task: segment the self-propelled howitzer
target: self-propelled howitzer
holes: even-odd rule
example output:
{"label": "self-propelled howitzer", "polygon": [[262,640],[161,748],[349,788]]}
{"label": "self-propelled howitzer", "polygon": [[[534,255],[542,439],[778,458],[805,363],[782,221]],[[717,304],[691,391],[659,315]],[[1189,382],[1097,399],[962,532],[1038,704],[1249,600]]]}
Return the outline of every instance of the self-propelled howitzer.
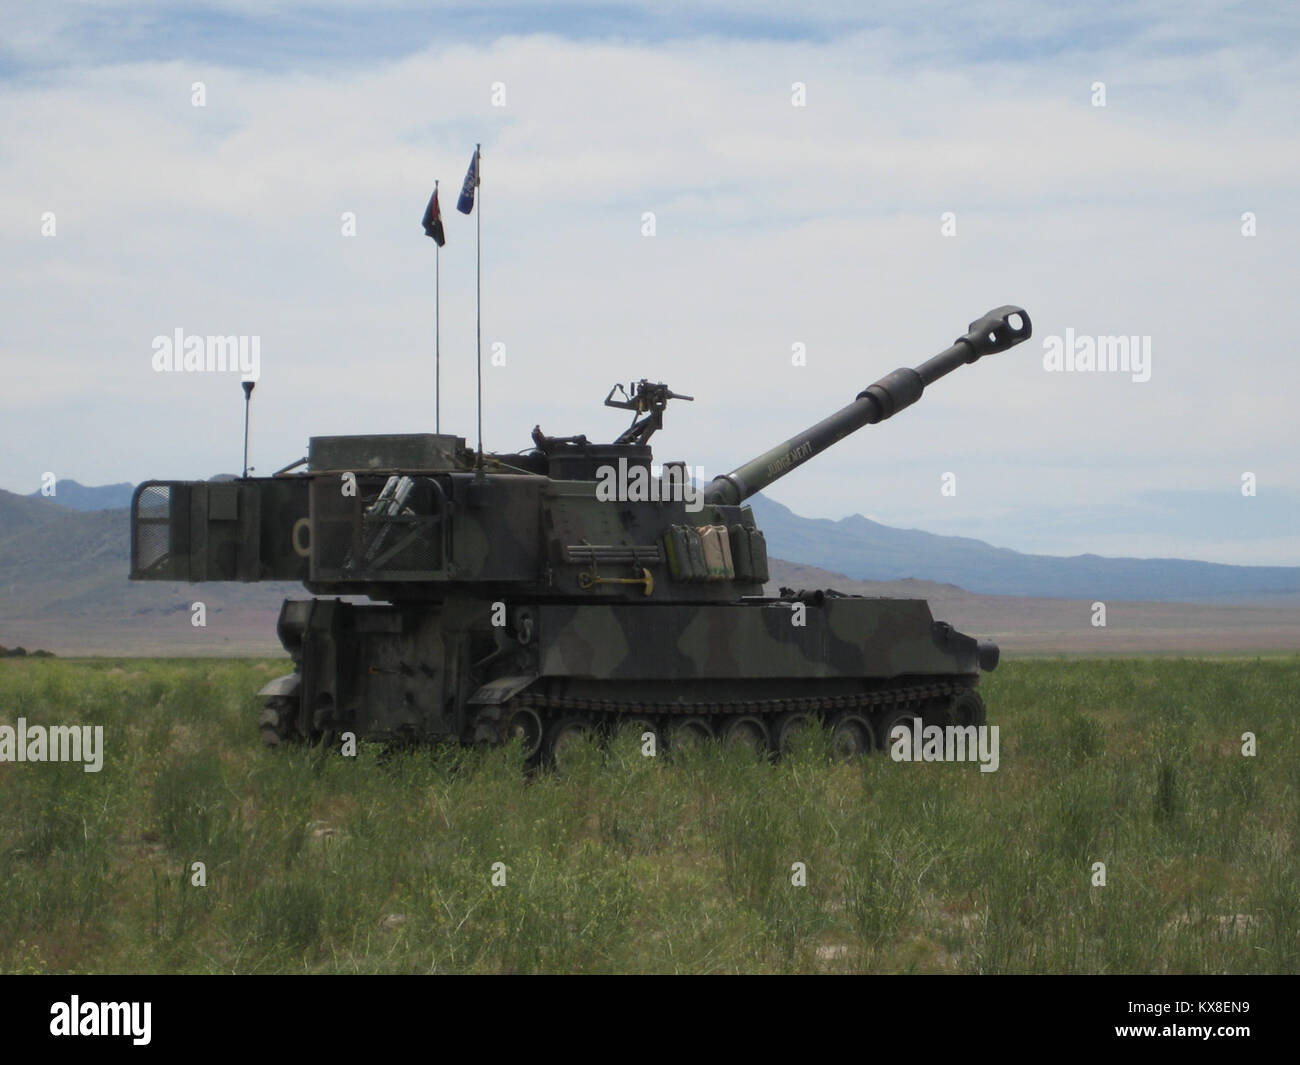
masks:
{"label": "self-propelled howitzer", "polygon": [[985,711],[976,690],[979,670],[996,666],[997,650],[934,620],[925,601],[851,596],[825,591],[763,595],[769,577],[766,543],[745,500],[858,428],[883,420],[919,399],[924,387],[958,367],[1029,338],[1030,320],[1022,309],[1004,306],[978,320],[952,346],[914,369],[895,370],[813,427],[697,491],[678,462],[653,475],[649,442],[670,399],[691,399],[647,380],[611,390],[605,404],[635,412],[632,425],[611,444],[534,432],[532,451],[478,456],[458,437],[437,434],[313,437],[306,457],[269,477],[209,482],[148,481],[137,488],[132,503],[132,578],[174,581],[301,581],[313,597],[284,601],[277,630],[296,670],[263,688],[262,733],[267,742],[316,741],[351,732],[361,739],[498,742],[517,736],[530,759],[550,757],[583,733],[625,723],[660,734],[668,744],[714,736],[764,749],[785,749],[796,729],[824,721],[840,755],[860,754],[883,744],[895,722],[917,715],[935,723],[981,724]]}

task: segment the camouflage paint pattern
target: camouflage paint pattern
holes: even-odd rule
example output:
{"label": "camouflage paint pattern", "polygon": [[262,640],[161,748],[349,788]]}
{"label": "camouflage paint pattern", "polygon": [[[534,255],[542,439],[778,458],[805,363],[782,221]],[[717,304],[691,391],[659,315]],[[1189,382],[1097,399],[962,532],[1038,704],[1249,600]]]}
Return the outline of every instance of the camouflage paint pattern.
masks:
{"label": "camouflage paint pattern", "polygon": [[973,678],[996,654],[934,619],[924,601],[817,595],[762,598],[767,548],[744,499],[862,426],[883,420],[917,400],[925,386],[962,365],[1028,338],[1029,316],[1005,306],[976,321],[955,344],[918,367],[889,373],[836,413],[714,482],[693,511],[665,490],[653,500],[599,498],[596,485],[610,465],[649,470],[649,440],[673,392],[644,381],[625,405],[641,418],[612,445],[535,433],[533,452],[476,456],[458,436],[419,434],[312,438],[304,471],[218,482],[145,482],[132,501],[131,579],[176,581],[297,580],[316,596],[368,596],[370,605],[325,598],[286,601],[277,629],[298,670],[263,689],[288,731],[304,738],[347,727],[366,737],[491,737],[511,702],[536,690],[602,707],[636,707],[638,700],[740,707],[771,692],[851,693],[918,678]]}

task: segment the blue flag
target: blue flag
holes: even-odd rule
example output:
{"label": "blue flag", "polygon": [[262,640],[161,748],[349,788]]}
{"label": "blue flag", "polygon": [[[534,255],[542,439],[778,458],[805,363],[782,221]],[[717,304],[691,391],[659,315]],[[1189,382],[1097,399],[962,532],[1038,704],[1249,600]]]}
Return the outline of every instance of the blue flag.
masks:
{"label": "blue flag", "polygon": [[479,150],[477,146],[465,178],[457,205],[458,211],[467,215],[472,212],[475,201],[475,190],[479,184]]}

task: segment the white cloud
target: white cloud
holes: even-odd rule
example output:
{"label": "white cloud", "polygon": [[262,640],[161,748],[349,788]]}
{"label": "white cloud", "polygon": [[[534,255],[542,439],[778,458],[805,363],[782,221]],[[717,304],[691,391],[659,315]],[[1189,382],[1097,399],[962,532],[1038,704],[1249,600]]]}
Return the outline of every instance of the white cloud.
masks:
{"label": "white cloud", "polygon": [[[800,513],[838,517],[859,509],[891,524],[947,521],[936,475],[960,463],[972,521],[1166,488],[1199,489],[1257,467],[1282,486],[1300,488],[1292,401],[1300,376],[1294,359],[1299,97],[1295,57],[1276,53],[1265,30],[1225,32],[1232,44],[1177,55],[1168,23],[1154,20],[1124,38],[1066,51],[1018,46],[976,62],[939,29],[828,32],[825,40],[674,39],[640,44],[534,35],[434,45],[416,54],[329,70],[270,71],[182,60],[74,67],[2,86],[0,356],[9,371],[0,404],[6,426],[0,485],[30,491],[45,468],[87,483],[228,471],[238,451],[242,398],[231,382],[151,374],[149,341],[159,332],[250,333],[263,337],[263,380],[254,399],[253,453],[266,471],[300,455],[311,433],[431,429],[432,247],[417,226],[433,177],[441,177],[450,240],[443,256],[443,426],[473,437],[473,222],[452,209],[475,139],[484,141],[484,340],[506,342],[508,367],[486,370],[485,437],[490,448],[523,447],[534,422],[551,432],[614,436],[623,420],[598,405],[612,381],[650,375],[698,398],[670,410],[658,450],[720,472],[822,417],[889,369],[925,359],[991,306],[1020,301],[1035,318],[1034,340],[952,376],[894,422],[865,430],[772,490]],[[1044,374],[1039,337],[1064,331],[1151,335],[1154,376],[1140,386],[1112,375]],[[1108,80],[1109,107],[1088,106],[1093,79]],[[58,237],[39,237],[40,213],[57,211]],[[1238,217],[1257,211],[1260,236],[1241,238]],[[957,213],[958,237],[939,237],[939,214]],[[808,82],[808,107],[790,107],[793,80]],[[208,107],[190,107],[191,81],[206,81]],[[358,237],[339,236],[341,212],[357,212]],[[506,82],[508,107],[489,106],[491,82]],[[657,213],[658,236],[639,236],[642,211]],[[794,341],[808,345],[808,367],[789,366]],[[1000,544],[1018,546],[1012,517]]]}

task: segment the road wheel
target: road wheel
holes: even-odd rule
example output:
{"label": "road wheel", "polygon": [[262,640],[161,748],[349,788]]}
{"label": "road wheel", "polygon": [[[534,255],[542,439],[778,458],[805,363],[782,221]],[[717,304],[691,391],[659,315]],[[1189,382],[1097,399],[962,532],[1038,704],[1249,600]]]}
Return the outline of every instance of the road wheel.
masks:
{"label": "road wheel", "polygon": [[962,727],[969,726],[982,726],[986,724],[987,717],[985,704],[977,691],[967,689],[961,692],[953,699],[948,711],[949,723]]}
{"label": "road wheel", "polygon": [[707,718],[700,716],[688,716],[670,719],[665,732],[669,751],[682,751],[696,748],[712,740],[714,735],[711,723]]}
{"label": "road wheel", "polygon": [[533,707],[525,705],[507,705],[501,729],[502,742],[509,743],[518,739],[525,761],[532,761],[541,749],[543,734],[543,725],[539,714]]}
{"label": "road wheel", "polygon": [[750,750],[757,757],[765,757],[771,747],[768,731],[761,719],[747,715],[731,718],[723,725],[721,736],[724,743],[729,746],[738,746]]}
{"label": "road wheel", "polygon": [[830,742],[832,757],[838,761],[849,761],[871,754],[877,747],[876,740],[869,721],[864,715],[852,711],[847,711],[839,714],[832,720]]}
{"label": "road wheel", "polygon": [[811,713],[795,711],[782,715],[776,727],[776,747],[781,756],[787,756],[800,741],[815,730],[819,723],[817,717]]}
{"label": "road wheel", "polygon": [[592,730],[590,721],[586,717],[575,715],[569,715],[560,718],[553,722],[546,731],[545,742],[545,751],[547,760],[557,767],[562,769],[566,757],[571,757],[577,748],[586,741]]}
{"label": "road wheel", "polygon": [[663,739],[660,728],[652,719],[643,715],[635,714],[619,717],[614,723],[613,732],[620,741],[632,745],[631,749],[640,752],[645,742],[644,737],[647,732],[654,736],[654,749],[657,755]]}
{"label": "road wheel", "polygon": [[[898,725],[906,725],[910,737],[914,728],[921,728],[924,724],[923,716],[919,708],[903,707],[896,707],[885,710],[877,719],[876,739],[879,747],[888,753],[894,742],[890,735]],[[909,744],[913,741],[909,739]]]}

